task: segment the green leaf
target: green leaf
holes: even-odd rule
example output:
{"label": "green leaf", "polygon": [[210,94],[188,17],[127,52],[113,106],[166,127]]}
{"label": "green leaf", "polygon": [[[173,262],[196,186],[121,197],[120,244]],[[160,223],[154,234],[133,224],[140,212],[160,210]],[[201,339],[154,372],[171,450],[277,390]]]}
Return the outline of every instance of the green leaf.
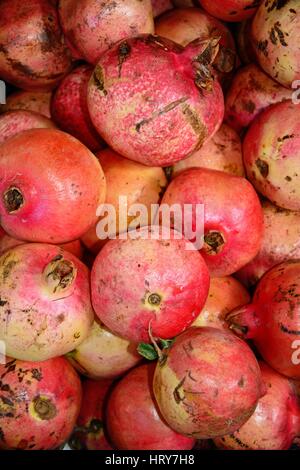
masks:
{"label": "green leaf", "polygon": [[158,357],[158,355],[155,349],[151,344],[143,343],[139,343],[137,350],[139,354],[148,360],[156,360]]}
{"label": "green leaf", "polygon": [[171,346],[174,341],[173,339],[169,339],[165,340],[166,339],[160,339],[160,344],[161,342],[162,349],[167,349]]}

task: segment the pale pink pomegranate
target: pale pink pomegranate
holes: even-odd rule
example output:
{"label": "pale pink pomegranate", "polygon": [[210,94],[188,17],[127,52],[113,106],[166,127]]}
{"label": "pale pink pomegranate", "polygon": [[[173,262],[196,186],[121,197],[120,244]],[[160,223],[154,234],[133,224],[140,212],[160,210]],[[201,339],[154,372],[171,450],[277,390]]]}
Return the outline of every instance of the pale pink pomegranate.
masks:
{"label": "pale pink pomegranate", "polygon": [[23,131],[31,129],[50,128],[56,128],[55,124],[51,120],[46,117],[32,111],[20,110],[15,111],[9,111],[1,115],[0,116],[0,144],[6,140],[14,136]]}
{"label": "pale pink pomegranate", "polygon": [[5,104],[0,104],[0,114],[9,111],[24,110],[36,112],[51,119],[50,108],[50,104],[52,93],[50,92],[28,91],[17,91],[7,96]]}

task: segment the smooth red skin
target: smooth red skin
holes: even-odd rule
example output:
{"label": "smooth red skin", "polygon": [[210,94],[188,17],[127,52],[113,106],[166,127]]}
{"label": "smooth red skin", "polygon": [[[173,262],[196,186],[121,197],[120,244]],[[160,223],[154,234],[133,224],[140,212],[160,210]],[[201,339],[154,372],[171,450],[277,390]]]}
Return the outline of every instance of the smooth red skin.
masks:
{"label": "smooth red skin", "polygon": [[41,114],[47,118],[51,118],[50,109],[50,103],[52,94],[51,92],[25,91],[18,91],[9,95],[6,99],[6,104],[0,104],[0,114],[9,111],[23,110],[32,111]]}
{"label": "smooth red skin", "polygon": [[[19,361],[7,357],[6,364],[0,364],[0,374],[2,383],[1,396],[2,405],[5,398],[12,402],[12,406],[4,404],[4,410],[13,415],[12,417],[6,416],[2,412],[0,416],[0,424],[2,435],[0,442],[0,449],[43,450],[52,450],[63,444],[68,438],[74,427],[80,409],[82,392],[79,377],[72,367],[65,358],[58,357],[44,362],[31,362]],[[56,416],[51,419],[41,420],[31,414],[30,405],[33,399],[39,396],[46,397],[56,406]]]}
{"label": "smooth red skin", "polygon": [[231,86],[226,96],[225,105],[225,121],[234,128],[237,132],[241,132],[250,125],[253,121],[264,109],[273,104],[292,98],[292,91],[285,88],[273,80],[267,75],[255,64],[251,64],[238,71],[233,79]]}
{"label": "smooth red skin", "polygon": [[63,30],[69,41],[72,45],[85,60],[92,64],[96,64],[103,52],[114,44],[120,40],[143,33],[154,33],[154,27],[151,0],[117,0],[113,2],[111,0],[107,0],[101,3],[97,0],[59,0],[59,15]]}
{"label": "smooth red skin", "polygon": [[[135,38],[130,38],[125,41],[131,50],[120,70],[119,49],[124,41],[115,45],[102,55],[89,84],[88,93],[88,105],[91,118],[98,132],[113,149],[125,157],[150,166],[167,166],[188,156],[197,149],[217,131],[223,119],[224,107],[222,91],[218,82],[214,80],[212,91],[200,91],[194,83],[195,75],[192,64],[193,58],[204,50],[204,45],[192,45],[184,49],[170,40],[150,35],[142,35]],[[103,93],[97,84],[97,75],[101,69],[104,77],[103,85],[107,94]],[[174,108],[166,112],[161,111],[175,102]],[[184,104],[176,101],[184,99]]]}
{"label": "smooth red skin", "polygon": [[56,128],[55,124],[49,119],[37,113],[29,111],[21,110],[15,111],[10,111],[0,115],[0,144],[12,137],[23,131],[31,129],[40,128]]}
{"label": "smooth red skin", "polygon": [[168,0],[151,0],[153,14],[154,18],[164,13],[169,10],[173,9],[173,6],[172,1]]}
{"label": "smooth red skin", "polygon": [[299,212],[291,211],[279,208],[266,200],[262,204],[264,215],[264,232],[261,247],[256,257],[249,263],[236,273],[239,280],[249,287],[255,285],[258,281],[269,269],[282,262],[291,259],[300,259],[300,216]]}
{"label": "smooth red skin", "polygon": [[[263,0],[253,20],[251,30],[252,46],[255,52],[257,61],[264,71],[277,81],[288,88],[292,88],[293,82],[300,79],[300,53],[298,41],[298,34],[300,26],[300,13],[298,0],[291,0],[283,2],[277,2],[273,1],[272,4]],[[276,30],[276,24],[279,29]]]}
{"label": "smooth red skin", "polygon": [[[1,223],[5,231],[13,237],[29,241],[35,241],[47,243],[65,243],[79,238],[97,221],[96,212],[99,205],[104,202],[106,189],[105,178],[101,167],[95,156],[82,144],[78,140],[67,134],[57,130],[49,129],[35,129],[22,132],[1,145],[0,149],[0,209]],[[19,210],[9,214],[4,205],[3,195],[11,187],[18,187],[24,197],[24,203]]]}
{"label": "smooth red skin", "polygon": [[[220,231],[226,240],[218,254],[210,254],[205,251],[205,247],[200,250],[212,277],[218,277],[232,274],[246,264],[256,256],[260,247],[263,229],[263,215],[261,205],[257,195],[252,186],[246,179],[219,171],[202,168],[193,168],[182,172],[170,183],[162,199],[162,204],[180,204],[182,208],[184,204],[204,204],[204,236],[211,231]],[[193,211],[193,225],[195,230],[195,211]]]}
{"label": "smooth red skin", "polygon": [[[227,318],[228,323],[234,331],[246,338],[252,339],[261,356],[269,365],[282,374],[290,378],[300,379],[300,366],[293,363],[295,358],[297,359],[297,348],[294,342],[299,341],[300,321],[300,306],[298,298],[300,294],[300,260],[289,260],[274,267],[265,274],[257,285],[253,299],[251,303],[232,312]],[[240,326],[248,327],[246,333],[241,332]]]}
{"label": "smooth red skin", "polygon": [[[157,20],[155,24],[155,33],[160,36],[164,37],[184,46],[198,38],[205,39],[216,36],[220,36],[220,45],[231,50],[231,51],[236,52],[235,42],[229,29],[221,22],[204,11],[197,8],[179,8],[166,13]],[[228,73],[222,74],[221,72],[217,72],[218,77],[222,82],[228,75]]]}
{"label": "smooth red skin", "polygon": [[[269,199],[270,201],[279,206],[287,209],[300,211],[300,187],[298,181],[298,177],[300,157],[300,107],[289,101],[284,102],[275,104],[269,107],[256,118],[250,127],[243,142],[243,156],[246,173],[248,178],[252,183],[258,192]],[[262,163],[264,165],[262,171],[260,167]]]}
{"label": "smooth red skin", "polygon": [[238,53],[241,60],[243,64],[249,64],[255,61],[255,53],[252,47],[250,35],[252,19],[248,19],[240,23],[237,28],[237,33],[236,37]]}
{"label": "smooth red skin", "polygon": [[71,64],[71,57],[64,43],[62,32],[60,28],[56,8],[47,0],[29,0],[25,2],[21,0],[2,0],[0,6],[1,10],[0,21],[0,40],[1,44],[0,61],[0,72],[1,78],[25,90],[34,90],[45,91],[53,89],[68,71]]}
{"label": "smooth red skin", "polygon": [[[0,234],[0,256],[6,251],[16,246],[18,246],[25,243],[23,240],[19,240],[12,237],[11,237],[3,232],[3,235]],[[82,259],[83,255],[83,248],[79,239],[68,243],[62,244],[61,243],[61,248],[71,253],[79,259]]]}
{"label": "smooth red skin", "polygon": [[[114,206],[116,213],[117,233],[127,230],[128,225],[133,218],[129,216],[120,226],[119,221],[119,197],[127,197],[128,208],[134,204],[143,204],[149,211],[149,218],[148,223],[152,224],[151,215],[151,205],[159,203],[161,198],[161,194],[165,189],[168,183],[165,173],[161,167],[149,167],[125,158],[121,156],[110,148],[106,148],[95,154],[99,160],[105,175],[107,185],[106,204],[110,204]],[[100,240],[97,234],[97,224],[81,237],[82,243],[93,253],[97,255],[108,239]]]}
{"label": "smooth red skin", "polygon": [[51,104],[51,112],[52,118],[63,131],[67,132],[77,138],[91,150],[96,151],[103,147],[103,142],[99,136],[92,123],[89,115],[86,98],[88,83],[93,70],[89,65],[81,65],[75,69],[63,79],[59,86],[54,93]]}
{"label": "smooth red skin", "polygon": [[[172,338],[186,329],[193,321],[204,306],[208,294],[209,284],[209,273],[201,255],[197,251],[186,249],[186,243],[184,239],[175,240],[172,231],[170,240],[161,239],[157,240],[150,239],[149,227],[144,227],[140,231],[139,239],[133,240],[109,240],[98,255],[93,266],[91,280],[92,298],[93,306],[97,315],[104,324],[115,333],[120,336],[137,343],[150,341],[148,332],[150,325],[153,337],[166,338]],[[158,293],[162,298],[160,305],[156,307],[151,306],[147,300],[147,294]],[[149,238],[144,240],[140,237],[144,233],[148,234]],[[153,226],[153,232],[157,232],[158,227]]]}
{"label": "smooth red skin", "polygon": [[247,422],[237,431],[233,434],[219,438],[214,441],[218,448],[233,450],[288,450],[291,446],[295,437],[299,436],[300,428],[300,409],[295,390],[289,380],[270,368],[267,364],[260,362],[260,366],[263,380],[265,383],[267,391],[266,395],[260,399],[256,408],[253,414]]}
{"label": "smooth red skin", "polygon": [[0,225],[0,240],[5,234],[6,236],[6,233],[2,228]]}
{"label": "smooth red skin", "polygon": [[163,365],[157,364],[153,384],[155,397],[161,412],[168,424],[177,432],[200,439],[208,439],[232,433],[248,420],[255,408],[259,399],[265,394],[265,388],[257,361],[253,353],[247,344],[229,332],[214,328],[206,327],[193,327],[177,337],[168,352],[166,361]]}
{"label": "smooth red skin", "polygon": [[[83,393],[81,409],[77,421],[77,425],[80,427],[84,427],[88,429],[92,420],[98,420],[104,423],[106,402],[108,394],[113,382],[105,379],[95,381],[87,379],[83,381],[82,388]],[[80,442],[83,447],[88,450],[113,450],[107,439],[104,430],[102,429],[97,433],[90,432],[86,433],[75,432],[75,438],[79,439]]]}
{"label": "smooth red skin", "polygon": [[192,449],[195,443],[194,438],[183,436],[172,430],[165,422],[161,416],[154,397],[152,387],[153,374],[155,367],[154,363],[139,366],[127,374],[114,388],[109,398],[107,408],[107,426],[109,435],[118,450],[188,450]]}
{"label": "smooth red skin", "polygon": [[192,326],[209,326],[223,329],[227,329],[227,325],[225,321],[225,317],[229,312],[238,307],[250,302],[250,296],[248,292],[242,284],[234,278],[229,276],[225,276],[227,277],[211,278],[209,293],[204,307],[199,315],[194,322]]}
{"label": "smooth red skin", "polygon": [[199,4],[209,13],[213,16],[227,22],[237,22],[242,21],[253,16],[257,9],[259,3],[258,1],[250,0],[198,0]]}
{"label": "smooth red skin", "polygon": [[176,176],[180,172],[185,169],[199,167],[223,171],[238,176],[245,176],[242,154],[241,140],[237,132],[226,124],[224,122],[212,138],[207,141],[203,146],[189,157],[176,163],[172,168],[172,177]]}
{"label": "smooth red skin", "polygon": [[[94,319],[90,298],[89,270],[83,263],[70,253],[54,245],[32,243],[20,245],[4,253],[0,258],[0,269],[2,273],[2,282],[0,288],[1,307],[0,312],[0,339],[5,341],[7,354],[12,357],[23,360],[42,361],[68,353],[78,346],[88,335]],[[75,269],[73,281],[62,291],[55,291],[54,286],[47,282],[44,270],[58,256],[70,262]]]}

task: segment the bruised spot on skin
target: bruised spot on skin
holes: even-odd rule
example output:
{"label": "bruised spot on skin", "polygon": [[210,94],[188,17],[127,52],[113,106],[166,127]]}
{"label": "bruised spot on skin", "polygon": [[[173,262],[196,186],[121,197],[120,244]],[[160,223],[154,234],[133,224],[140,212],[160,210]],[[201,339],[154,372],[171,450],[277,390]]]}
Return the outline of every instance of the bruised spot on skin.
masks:
{"label": "bruised spot on skin", "polygon": [[34,398],[32,402],[30,404],[30,412],[32,416],[39,420],[50,420],[54,418],[57,414],[57,411],[55,405],[51,400],[50,398],[40,395],[38,395],[38,396]]}
{"label": "bruised spot on skin", "polygon": [[107,95],[107,91],[105,88],[104,83],[104,79],[103,70],[101,66],[97,65],[93,74],[93,79],[96,86],[103,96],[105,96]]}
{"label": "bruised spot on skin", "polygon": [[267,51],[268,44],[268,40],[260,40],[262,41],[258,41],[256,44],[257,49],[265,55],[265,57],[268,57],[268,49]]}
{"label": "bruised spot on skin", "polygon": [[131,51],[131,47],[127,41],[123,41],[119,46],[118,51],[118,65],[119,71],[118,75],[120,79],[121,76],[122,68],[123,64],[127,59],[129,56]]}
{"label": "bruised spot on skin", "polygon": [[267,177],[269,173],[269,166],[267,162],[259,158],[255,162],[255,164],[263,178],[267,178]]}
{"label": "bruised spot on skin", "polygon": [[254,102],[250,100],[244,101],[243,99],[242,103],[241,103],[244,110],[251,114],[255,111],[256,107],[256,106]]}
{"label": "bruised spot on skin", "polygon": [[183,107],[183,113],[189,123],[198,137],[198,141],[197,145],[195,149],[196,150],[201,147],[205,139],[207,134],[205,126],[203,124],[199,118],[198,114],[187,104],[186,103]]}
{"label": "bruised spot on skin", "polygon": [[180,391],[182,388],[186,379],[186,377],[184,377],[178,384],[175,388],[173,392],[173,395],[176,403],[179,404],[185,399],[185,398],[184,394],[183,396],[180,395]]}
{"label": "bruised spot on skin", "polygon": [[149,123],[155,119],[156,118],[162,115],[171,111],[188,100],[188,97],[183,97],[170,103],[161,109],[155,112],[148,118],[146,118],[138,122],[135,126],[135,130],[139,133],[142,127],[143,126]]}

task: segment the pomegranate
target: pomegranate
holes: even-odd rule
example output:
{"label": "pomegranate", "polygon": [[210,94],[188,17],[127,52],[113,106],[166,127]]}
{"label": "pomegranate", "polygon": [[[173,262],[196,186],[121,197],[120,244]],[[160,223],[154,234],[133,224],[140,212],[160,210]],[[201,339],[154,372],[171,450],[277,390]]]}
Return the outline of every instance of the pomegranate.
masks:
{"label": "pomegranate", "polygon": [[93,151],[99,150],[104,145],[97,133],[91,121],[88,111],[86,97],[88,82],[91,76],[93,69],[87,65],[81,65],[75,69],[63,79],[53,96],[51,108],[51,113],[53,119],[61,129],[77,138],[89,148]]}
{"label": "pomegranate", "polygon": [[94,321],[93,325],[86,339],[74,350],[67,354],[67,357],[73,366],[82,374],[87,377],[94,379],[112,379],[121,376],[131,368],[140,362],[142,358],[137,352],[137,345],[115,335],[103,325],[96,321]]}
{"label": "pomegranate", "polygon": [[[134,204],[143,204],[148,211],[149,216],[145,224],[150,224],[154,221],[151,212],[151,205],[159,202],[161,194],[165,189],[167,185],[167,180],[163,169],[159,167],[147,167],[139,163],[124,158],[112,150],[108,148],[97,153],[97,156],[103,169],[107,184],[106,204],[110,204],[114,207],[116,216],[116,233],[125,232],[132,221],[134,217],[128,213]],[[89,230],[82,238],[83,242],[88,249],[97,254],[105,242],[97,236],[96,225]],[[125,209],[126,203],[129,207],[126,211],[127,217],[123,217],[120,213],[120,206]]]}
{"label": "pomegranate", "polygon": [[23,110],[17,110],[4,113],[5,114],[0,115],[0,144],[6,140],[21,132],[25,130],[37,128],[56,128],[55,124],[49,119],[44,116],[34,112]]}
{"label": "pomegranate", "polygon": [[29,241],[35,241],[49,243],[65,243],[81,237],[97,220],[96,213],[99,204],[104,202],[106,187],[104,174],[99,163],[93,154],[82,144],[78,140],[63,132],[52,129],[33,129],[21,133],[4,142],[0,147],[0,209],[1,223],[6,232],[13,237]]}
{"label": "pomegranate", "polygon": [[253,16],[257,9],[260,3],[260,0],[202,0],[198,0],[200,4],[207,12],[216,17],[224,21],[231,22],[239,22]]}
{"label": "pomegranate", "polygon": [[209,64],[213,61],[218,51],[218,39],[214,38],[203,41],[195,41],[185,48],[160,36],[142,35],[117,43],[102,55],[91,78],[88,90],[88,106],[93,123],[100,134],[109,145],[123,156],[150,166],[167,166],[188,156],[203,145],[219,128],[223,119],[224,107],[222,91],[217,81],[211,76]]}
{"label": "pomegranate", "polygon": [[211,279],[208,297],[205,305],[201,312],[194,322],[192,326],[209,326],[222,329],[227,328],[225,320],[226,315],[235,308],[244,305],[250,301],[250,296],[246,289],[237,280],[230,276],[215,278]]}
{"label": "pomegranate", "polygon": [[236,35],[238,53],[241,60],[243,64],[249,64],[255,61],[255,53],[252,47],[251,42],[250,34],[251,28],[252,18],[240,23],[237,28],[237,37]]}
{"label": "pomegranate", "polygon": [[289,259],[300,258],[300,216],[299,212],[291,211],[280,208],[267,201],[262,202],[264,217],[264,233],[260,250],[254,259],[240,270],[236,275],[246,286],[251,286],[255,285],[262,275],[275,265],[280,263]]}
{"label": "pomegranate", "polygon": [[52,93],[50,92],[26,91],[16,91],[8,96],[6,99],[6,104],[0,105],[0,114],[9,111],[24,110],[36,112],[45,116],[51,119],[50,108],[50,104]]}
{"label": "pomegranate", "polygon": [[7,354],[17,359],[32,361],[41,361],[65,354],[75,348],[88,336],[93,320],[93,313],[90,301],[89,282],[89,273],[87,267],[73,255],[53,245],[31,243],[20,245],[4,253],[0,258],[0,340],[5,341]]}
{"label": "pomegranate", "polygon": [[[258,253],[261,243],[263,227],[263,216],[260,202],[256,193],[251,185],[246,179],[221,172],[204,168],[192,168],[182,172],[169,184],[161,203],[171,205],[178,204],[183,208],[185,204],[191,204],[193,209],[192,214],[193,225],[196,220],[196,204],[204,204],[204,227],[201,226],[201,233],[204,228],[204,241],[201,253],[210,271],[211,276],[218,277],[230,275],[249,262]],[[185,229],[183,226],[183,234]]]}
{"label": "pomegranate", "polygon": [[4,364],[0,363],[1,388],[0,407],[0,450],[52,450],[62,445],[69,436],[76,422],[81,403],[81,385],[78,376],[66,359],[60,357],[41,362],[28,362],[7,358]]}
{"label": "pomegranate", "polygon": [[156,226],[142,228],[126,240],[118,239],[108,241],[97,257],[93,266],[91,283],[92,289],[92,302],[97,315],[103,323],[115,333],[133,342],[150,342],[151,336],[165,339],[174,337],[190,326],[203,307],[207,298],[209,286],[209,276],[207,268],[200,253],[195,250],[192,244],[181,238],[179,233],[171,231],[168,241],[163,230]]}
{"label": "pomegranate", "polygon": [[220,36],[220,49],[215,62],[214,67],[217,72],[219,79],[223,82],[229,72],[233,70],[237,60],[235,43],[232,34],[226,26],[218,20],[198,8],[184,8],[180,9],[175,9],[163,15],[156,21],[155,30],[157,35],[164,37],[184,46],[198,38],[204,40],[214,36]]}
{"label": "pomegranate", "polygon": [[134,36],[143,33],[153,33],[154,29],[151,0],[106,0],[101,3],[97,0],[61,0],[59,2],[59,13],[62,27],[69,41],[72,45],[87,62],[96,64],[103,52],[117,42],[130,36]]}
{"label": "pomegranate", "polygon": [[0,74],[1,78],[17,86],[29,91],[34,90],[46,91],[55,87],[71,66],[71,58],[64,43],[55,6],[48,0],[29,0],[25,2],[21,0],[2,0],[0,7],[0,41],[1,45],[0,56]]}
{"label": "pomegranate", "polygon": [[171,170],[173,178],[181,171],[190,168],[199,167],[223,171],[238,176],[244,176],[244,168],[243,163],[241,141],[239,136],[234,129],[230,128],[227,124],[223,123],[220,128],[213,137],[198,150],[189,157],[174,164]]}
{"label": "pomegranate", "polygon": [[153,13],[153,16],[156,17],[169,10],[173,8],[173,5],[171,0],[151,0]]}
{"label": "pomegranate", "polygon": [[299,335],[300,327],[300,305],[299,301],[300,293],[300,260],[289,260],[274,267],[265,274],[259,282],[256,288],[252,302],[231,312],[226,319],[230,328],[244,338],[253,340],[254,344],[263,358],[269,365],[282,374],[295,379],[300,379],[299,351],[300,347]]}
{"label": "pomegranate", "polygon": [[255,51],[257,59],[261,67],[274,79],[286,87],[291,88],[294,81],[300,79],[300,52],[298,44],[300,23],[300,12],[298,0],[269,0],[267,1],[262,1],[254,18],[251,29],[252,41],[252,45]]}
{"label": "pomegranate", "polygon": [[180,435],[169,427],[162,418],[156,404],[152,388],[152,383],[155,364],[151,363],[137,367],[128,373],[114,388],[109,398],[107,408],[107,425],[109,435],[116,447],[121,450],[188,450],[193,448],[195,441],[193,438]]}
{"label": "pomegranate", "polygon": [[199,439],[208,439],[232,433],[241,427],[250,417],[254,411],[258,401],[265,393],[265,388],[263,383],[259,366],[253,353],[247,344],[227,331],[209,327],[193,327],[177,337],[167,353],[165,361],[157,364],[153,384],[155,397],[163,417],[172,429],[182,434]]}
{"label": "pomegranate", "polygon": [[243,152],[245,168],[249,179],[258,191],[266,197],[272,202],[279,206],[287,209],[300,211],[300,189],[298,176],[300,171],[300,107],[295,105],[290,100],[273,105],[262,112],[249,128],[243,143]]}
{"label": "pomegranate", "polygon": [[225,120],[230,125],[239,133],[249,126],[257,115],[266,108],[272,104],[291,99],[292,92],[274,81],[269,77],[254,64],[251,64],[239,70],[233,79],[231,86],[226,96],[225,107]]}
{"label": "pomegranate", "polygon": [[[19,240],[12,237],[11,237],[4,232],[2,238],[0,234],[0,256],[8,250],[15,247],[25,243],[27,243],[22,240]],[[83,248],[79,239],[74,241],[63,244],[60,245],[61,248],[71,253],[79,259],[82,259],[83,255]]]}
{"label": "pomegranate", "polygon": [[267,391],[266,395],[260,399],[256,408],[253,414],[247,422],[237,431],[230,435],[215,439],[215,444],[220,448],[232,450],[288,450],[292,444],[295,437],[300,435],[300,410],[294,388],[289,380],[276,372],[267,365],[260,361],[262,378],[265,383]]}
{"label": "pomegranate", "polygon": [[107,396],[112,385],[112,381],[103,379],[98,381],[90,380],[84,380],[82,387],[83,397],[80,412],[77,421],[77,428],[71,437],[70,442],[71,447],[76,450],[80,450],[84,449],[89,450],[111,450],[112,448],[107,439],[104,429],[104,415]]}

